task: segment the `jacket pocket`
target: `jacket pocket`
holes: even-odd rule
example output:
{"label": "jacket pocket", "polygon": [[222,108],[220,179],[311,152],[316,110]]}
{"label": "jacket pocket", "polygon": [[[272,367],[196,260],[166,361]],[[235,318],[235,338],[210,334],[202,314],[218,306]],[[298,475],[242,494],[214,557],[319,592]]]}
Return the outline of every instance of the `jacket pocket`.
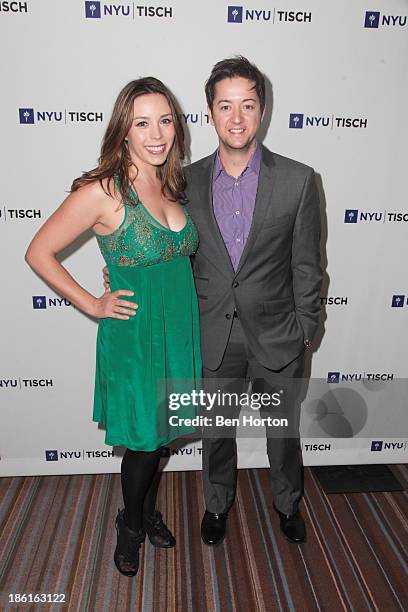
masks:
{"label": "jacket pocket", "polygon": [[261,231],[272,228],[277,227],[282,227],[288,225],[290,220],[290,215],[285,215],[281,216],[274,217],[268,218],[266,218],[263,223]]}
{"label": "jacket pocket", "polygon": [[293,297],[290,296],[282,298],[278,298],[274,300],[268,301],[263,301],[263,306],[264,314],[272,315],[291,312],[295,310],[295,306]]}

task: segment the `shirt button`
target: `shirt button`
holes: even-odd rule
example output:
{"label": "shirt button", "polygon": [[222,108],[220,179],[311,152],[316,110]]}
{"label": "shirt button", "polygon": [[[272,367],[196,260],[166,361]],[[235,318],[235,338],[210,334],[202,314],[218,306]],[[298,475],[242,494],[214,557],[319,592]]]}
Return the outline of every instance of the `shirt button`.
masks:
{"label": "shirt button", "polygon": [[239,185],[238,180],[236,183],[235,181],[235,186],[238,186]]}
{"label": "shirt button", "polygon": [[225,318],[229,320],[230,319],[232,318],[232,315],[228,313],[225,315]]}
{"label": "shirt button", "polygon": [[239,282],[235,281],[232,286],[234,287],[232,288],[237,288],[239,286]]}
{"label": "shirt button", "polygon": [[238,210],[234,212],[236,213],[234,214],[239,215],[240,213],[240,211]]}
{"label": "shirt button", "polygon": [[237,243],[241,242],[241,239],[240,238],[236,238],[236,242],[239,242]]}

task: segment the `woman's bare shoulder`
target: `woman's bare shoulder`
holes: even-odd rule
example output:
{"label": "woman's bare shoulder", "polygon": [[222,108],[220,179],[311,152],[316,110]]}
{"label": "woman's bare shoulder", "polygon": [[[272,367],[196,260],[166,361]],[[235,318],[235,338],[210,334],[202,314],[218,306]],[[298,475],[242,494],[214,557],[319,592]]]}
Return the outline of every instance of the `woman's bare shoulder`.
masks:
{"label": "woman's bare shoulder", "polygon": [[101,180],[103,181],[96,180],[79,187],[76,191],[72,192],[73,194],[77,193],[81,198],[85,198],[100,202],[107,201],[111,201],[117,199],[117,193],[113,180],[105,178]]}

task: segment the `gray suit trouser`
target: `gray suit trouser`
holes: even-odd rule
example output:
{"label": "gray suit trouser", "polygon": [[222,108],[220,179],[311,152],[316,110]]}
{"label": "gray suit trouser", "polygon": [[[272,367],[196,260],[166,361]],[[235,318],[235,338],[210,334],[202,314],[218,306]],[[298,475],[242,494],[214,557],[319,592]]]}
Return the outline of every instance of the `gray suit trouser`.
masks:
{"label": "gray suit trouser", "polygon": [[[234,318],[227,347],[220,367],[215,372],[204,368],[203,373],[203,387],[205,391],[238,394],[245,393],[250,380],[252,384],[252,392],[265,392],[270,393],[283,390],[282,402],[279,408],[262,408],[257,412],[245,409],[246,416],[250,413],[257,417],[286,417],[289,422],[289,428],[266,427],[267,443],[267,451],[270,467],[270,480],[275,506],[283,513],[290,514],[296,511],[303,489],[302,462],[299,441],[300,394],[301,381],[295,381],[302,376],[304,363],[303,353],[295,360],[278,372],[266,368],[257,361],[249,347],[239,319]],[[235,434],[235,427],[224,428],[211,427],[203,432],[202,448],[204,496],[207,510],[213,513],[224,513],[228,511],[235,497],[237,472],[237,448]],[[226,406],[216,405],[207,415],[219,414],[233,418],[239,414],[240,406]],[[248,427],[243,434],[247,437],[260,436],[259,427],[252,431]]]}

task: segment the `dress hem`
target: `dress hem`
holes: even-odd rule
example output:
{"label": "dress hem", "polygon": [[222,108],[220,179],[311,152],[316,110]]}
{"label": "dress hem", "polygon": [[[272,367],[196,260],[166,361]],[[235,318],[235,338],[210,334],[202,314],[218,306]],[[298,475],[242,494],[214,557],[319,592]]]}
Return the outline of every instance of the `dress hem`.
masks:
{"label": "dress hem", "polygon": [[[168,439],[162,442],[157,446],[153,448],[135,448],[131,446],[127,443],[119,440],[113,441],[111,437],[109,442],[106,435],[105,439],[105,444],[111,446],[122,446],[130,449],[130,450],[150,452],[154,451],[161,447],[166,445],[179,439],[183,439],[183,437],[189,434],[197,432],[197,428],[191,428],[184,431],[182,435],[175,436]],[[99,421],[92,421],[99,424],[103,427],[105,426]],[[195,439],[200,439],[199,437]]]}

